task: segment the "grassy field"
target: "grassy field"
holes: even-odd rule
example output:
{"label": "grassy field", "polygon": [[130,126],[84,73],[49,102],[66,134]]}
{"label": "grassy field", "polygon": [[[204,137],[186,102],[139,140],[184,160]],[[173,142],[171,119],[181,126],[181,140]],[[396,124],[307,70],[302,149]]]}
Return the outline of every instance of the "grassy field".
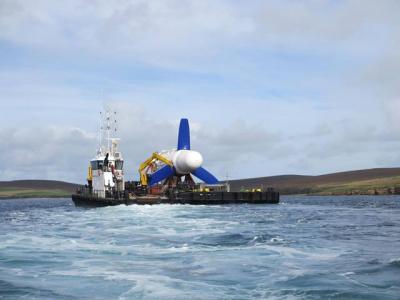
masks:
{"label": "grassy field", "polygon": [[332,195],[339,194],[337,195],[350,194],[388,194],[395,193],[396,189],[400,189],[400,176],[393,176],[395,177],[381,178],[368,180],[354,181],[346,183],[334,184],[336,183],[319,185],[310,188],[310,194],[327,195]]}
{"label": "grassy field", "polygon": [[17,180],[13,181],[0,181],[0,199],[19,198],[49,198],[70,197],[79,185],[77,184],[60,181],[46,180]]}
{"label": "grassy field", "polygon": [[[255,188],[260,188],[265,189],[271,186],[283,194],[335,195],[366,194],[372,195],[377,194],[400,194],[400,168],[380,168],[334,173],[314,176],[302,175],[285,175],[232,180],[229,182],[231,186],[231,191],[249,190]],[[80,186],[77,184],[59,181],[43,180],[18,180],[16,181],[4,181],[0,182],[0,199],[9,198],[22,198],[35,197],[42,198],[69,197]]]}
{"label": "grassy field", "polygon": [[323,195],[338,195],[361,194],[400,194],[400,168],[388,168],[384,169],[372,169],[352,171],[313,176],[295,175],[288,175],[265,177],[254,178],[235,180],[230,181],[232,191],[237,191],[255,188],[262,188],[273,187],[282,194],[300,194]]}
{"label": "grassy field", "polygon": [[71,193],[67,191],[58,189],[39,189],[19,188],[0,188],[0,199],[15,198],[47,198],[64,197],[68,197],[72,194]]}

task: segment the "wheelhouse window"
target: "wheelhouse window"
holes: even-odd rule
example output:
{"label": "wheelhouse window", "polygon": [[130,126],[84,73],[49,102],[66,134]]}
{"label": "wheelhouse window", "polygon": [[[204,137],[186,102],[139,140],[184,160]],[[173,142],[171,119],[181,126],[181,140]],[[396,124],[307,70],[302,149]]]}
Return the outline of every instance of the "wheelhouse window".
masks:
{"label": "wheelhouse window", "polygon": [[91,164],[92,170],[101,170],[103,167],[103,162],[102,160],[99,160],[95,161],[91,161]]}
{"label": "wheelhouse window", "polygon": [[123,161],[119,160],[116,160],[115,163],[115,168],[118,170],[122,170],[123,168]]}

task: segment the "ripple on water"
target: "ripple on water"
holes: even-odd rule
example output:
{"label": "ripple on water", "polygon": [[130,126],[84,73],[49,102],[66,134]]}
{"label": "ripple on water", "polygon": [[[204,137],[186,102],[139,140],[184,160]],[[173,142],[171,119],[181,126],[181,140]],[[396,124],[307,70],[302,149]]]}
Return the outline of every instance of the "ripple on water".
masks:
{"label": "ripple on water", "polygon": [[397,299],[400,292],[400,260],[398,255],[400,247],[400,203],[399,198],[330,198],[284,197],[284,205],[192,206],[188,205],[122,206],[93,209],[75,208],[69,199],[55,201],[35,199],[0,202],[0,298],[61,299],[260,299]]}

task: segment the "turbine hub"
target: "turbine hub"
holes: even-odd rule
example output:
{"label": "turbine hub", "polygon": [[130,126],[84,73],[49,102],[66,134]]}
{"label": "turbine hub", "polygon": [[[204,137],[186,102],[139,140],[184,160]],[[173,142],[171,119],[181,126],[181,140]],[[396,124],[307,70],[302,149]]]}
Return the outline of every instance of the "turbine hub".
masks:
{"label": "turbine hub", "polygon": [[203,162],[203,158],[201,154],[199,152],[190,150],[178,150],[175,154],[173,160],[173,164],[177,173],[183,175],[189,174],[201,166]]}

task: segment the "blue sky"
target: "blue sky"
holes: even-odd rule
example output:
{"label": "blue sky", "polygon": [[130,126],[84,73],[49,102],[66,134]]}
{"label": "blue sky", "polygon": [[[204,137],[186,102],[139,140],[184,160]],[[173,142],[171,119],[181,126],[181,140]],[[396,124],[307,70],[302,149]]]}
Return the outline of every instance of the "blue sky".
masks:
{"label": "blue sky", "polygon": [[399,145],[400,125],[397,116],[400,109],[399,87],[400,83],[400,3],[396,1],[245,1],[101,1],[75,0],[64,2],[46,0],[38,1],[1,0],[0,5],[0,101],[2,109],[0,134],[5,161],[0,170],[0,180],[40,178],[80,182],[84,180],[87,162],[95,152],[99,110],[105,102],[118,112],[121,148],[124,152],[128,178],[134,178],[139,163],[155,150],[175,147],[178,122],[181,117],[189,117],[192,126],[193,147],[202,152],[206,166],[220,178],[235,178],[290,174],[318,174],[355,169],[379,167],[396,167],[400,165]]}

